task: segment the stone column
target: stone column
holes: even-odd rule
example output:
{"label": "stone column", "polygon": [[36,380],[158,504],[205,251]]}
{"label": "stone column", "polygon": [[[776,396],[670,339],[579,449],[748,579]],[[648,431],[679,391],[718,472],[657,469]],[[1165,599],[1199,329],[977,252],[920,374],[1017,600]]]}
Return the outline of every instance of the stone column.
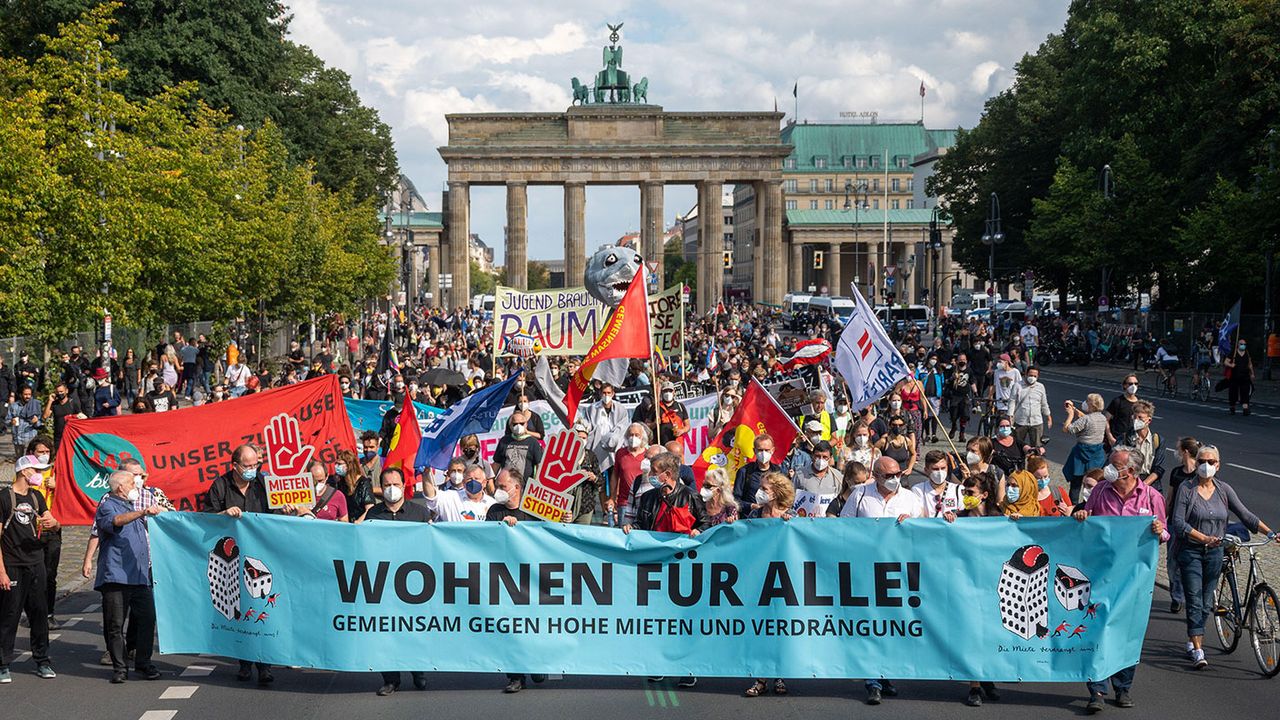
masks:
{"label": "stone column", "polygon": [[[763,259],[765,264],[764,281],[765,288],[764,301],[771,304],[780,305],[787,290],[785,266],[786,262],[783,246],[783,185],[781,181],[770,181],[761,184],[763,188],[763,197],[758,193],[756,201],[758,205],[763,201],[763,221],[758,226],[761,232],[763,251]],[[790,289],[799,290],[798,284],[793,281]]]}
{"label": "stone column", "polygon": [[940,257],[938,272],[938,294],[942,305],[950,305],[952,298],[952,279],[949,275],[956,269],[953,264],[952,241],[951,232],[943,230],[943,242]]}
{"label": "stone column", "polygon": [[724,285],[723,253],[725,249],[723,239],[723,210],[721,202],[723,183],[713,181],[705,181],[698,184],[699,204],[699,254],[705,264],[698,295],[700,311],[707,312],[713,310],[722,298]]}
{"label": "stone column", "polygon": [[[766,277],[763,249],[762,231],[759,221],[761,213],[757,211],[757,221],[754,226],[752,242],[752,268],[753,272],[752,283],[752,296],[755,303],[768,302],[765,295]],[[775,267],[768,270],[773,273],[781,271]]]}
{"label": "stone column", "polygon": [[658,278],[657,287],[663,289],[663,238],[665,233],[664,220],[664,184],[658,181],[648,181],[641,184],[641,209],[640,250],[645,261],[657,263],[655,271]]}
{"label": "stone column", "polygon": [[794,236],[791,243],[790,280],[790,289],[794,292],[802,293],[806,291],[803,281],[803,260],[804,262],[803,244],[795,241]]}
{"label": "stone column", "polygon": [[426,286],[427,292],[431,293],[429,307],[441,307],[445,305],[445,299],[441,294],[439,283],[439,276],[444,270],[441,266],[441,248],[438,242],[428,247],[428,267],[426,271]]}
{"label": "stone column", "polygon": [[581,183],[569,183],[564,185],[564,225],[565,287],[578,287],[583,286],[586,261],[585,254],[585,185]]}
{"label": "stone column", "polygon": [[505,245],[505,261],[507,282],[510,287],[527,291],[527,184],[523,181],[508,181],[507,186],[507,219]]}
{"label": "stone column", "polygon": [[832,241],[829,246],[826,260],[828,292],[831,297],[835,297],[843,295],[841,289],[842,285],[841,270],[841,266],[842,258],[840,253],[842,244],[838,241]]}
{"label": "stone column", "polygon": [[448,186],[448,227],[449,249],[449,272],[452,276],[452,287],[448,292],[448,303],[445,307],[452,309],[464,307],[469,304],[470,291],[469,268],[469,184],[464,182],[449,181]]}

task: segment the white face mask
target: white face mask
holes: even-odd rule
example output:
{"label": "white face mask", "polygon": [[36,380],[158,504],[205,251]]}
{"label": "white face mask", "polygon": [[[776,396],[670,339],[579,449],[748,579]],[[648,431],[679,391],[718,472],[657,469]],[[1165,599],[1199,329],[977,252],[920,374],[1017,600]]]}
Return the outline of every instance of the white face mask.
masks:
{"label": "white face mask", "polygon": [[135,483],[135,487],[140,490],[145,487],[145,477],[142,475],[136,474],[134,475]]}
{"label": "white face mask", "polygon": [[856,435],[855,440],[856,444],[861,448],[865,448],[869,442],[869,435]]}
{"label": "white face mask", "polygon": [[132,488],[127,494],[127,499],[131,502],[136,502],[140,496],[140,491],[136,488]]}
{"label": "white face mask", "polygon": [[614,396],[611,394],[606,394],[601,397],[603,402],[606,406],[612,404]]}
{"label": "white face mask", "polygon": [[1083,487],[1080,492],[1080,502],[1082,503],[1086,502],[1091,494],[1093,487]]}
{"label": "white face mask", "polygon": [[383,492],[384,500],[390,504],[394,504],[398,502],[403,498],[404,494],[403,488],[400,486],[387,486]]}
{"label": "white face mask", "polygon": [[814,458],[813,465],[814,469],[821,472],[828,468],[829,462],[826,458]]}
{"label": "white face mask", "polygon": [[885,490],[892,493],[898,491],[901,486],[901,477],[889,477],[882,479],[881,483]]}
{"label": "white face mask", "polygon": [[1119,477],[1119,470],[1112,464],[1108,464],[1103,469],[1103,476],[1106,481],[1111,482],[1115,482]]}
{"label": "white face mask", "polygon": [[763,488],[759,488],[755,494],[755,500],[757,505],[768,505],[771,501],[771,497],[767,491]]}
{"label": "white face mask", "polygon": [[982,458],[978,453],[971,451],[966,451],[966,464],[972,466],[977,465],[981,462]]}
{"label": "white face mask", "polygon": [[763,449],[756,452],[756,458],[759,463],[764,464],[768,464],[772,457],[772,451],[770,450]]}
{"label": "white face mask", "polygon": [[670,403],[674,398],[673,393],[669,391],[665,391],[661,393],[661,398],[663,402]]}
{"label": "white face mask", "polygon": [[1026,380],[1028,385],[1034,385],[1037,383],[1038,379],[1036,376],[1029,376]]}
{"label": "white face mask", "polygon": [[1197,465],[1196,471],[1199,478],[1212,478],[1216,475],[1217,466],[1206,462],[1202,462]]}
{"label": "white face mask", "polygon": [[705,486],[700,490],[700,495],[704,502],[709,502],[715,494],[715,489],[709,486]]}
{"label": "white face mask", "polygon": [[525,424],[516,423],[511,426],[512,436],[519,437],[525,434]]}
{"label": "white face mask", "polygon": [[496,503],[505,505],[510,500],[510,496],[508,492],[499,488],[493,495],[493,497]]}
{"label": "white face mask", "polygon": [[1147,424],[1145,421],[1139,419],[1135,419],[1133,423],[1133,427],[1135,431],[1140,431],[1146,428]]}
{"label": "white face mask", "polygon": [[1130,395],[1135,395],[1138,389],[1138,385],[1134,384],[1127,384],[1125,388],[1126,393]]}
{"label": "white face mask", "polygon": [[902,404],[900,401],[890,401],[890,408],[893,410],[898,410],[901,408]]}
{"label": "white face mask", "polygon": [[453,471],[449,473],[450,483],[455,486],[459,486],[462,485],[464,478],[464,473],[461,471]]}
{"label": "white face mask", "polygon": [[935,485],[941,485],[945,483],[948,475],[948,471],[944,469],[939,470],[934,470],[930,471],[930,480]]}
{"label": "white face mask", "polygon": [[41,464],[49,464],[50,460],[50,453],[42,453],[36,456]]}
{"label": "white face mask", "polygon": [[528,411],[529,407],[529,403],[523,401],[518,404],[518,409],[523,412]]}
{"label": "white face mask", "polygon": [[643,443],[643,438],[636,435],[628,436],[628,445],[633,449],[637,449],[641,447]]}
{"label": "white face mask", "polygon": [[849,408],[847,405],[837,405],[837,412],[840,414],[844,414],[848,412]]}

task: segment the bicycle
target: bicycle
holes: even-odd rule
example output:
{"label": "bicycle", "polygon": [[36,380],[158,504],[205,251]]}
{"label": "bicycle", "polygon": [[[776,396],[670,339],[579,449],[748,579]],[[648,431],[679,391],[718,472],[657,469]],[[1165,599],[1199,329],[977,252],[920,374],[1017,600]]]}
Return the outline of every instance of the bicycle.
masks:
{"label": "bicycle", "polygon": [[1208,402],[1211,398],[1213,390],[1213,384],[1210,377],[1209,368],[1195,370],[1191,392],[1192,399]]}
{"label": "bicycle", "polygon": [[[1221,578],[1213,600],[1213,622],[1222,650],[1229,655],[1238,645],[1243,628],[1250,630],[1252,650],[1264,676],[1270,678],[1280,673],[1280,602],[1275,591],[1265,582],[1255,548],[1274,542],[1274,534],[1263,540],[1251,542],[1242,541],[1231,534],[1223,538],[1224,558]],[[1236,575],[1236,567],[1240,560],[1240,551],[1243,547],[1249,554],[1248,595],[1241,601]],[[1230,606],[1222,604],[1224,599],[1230,599]]]}

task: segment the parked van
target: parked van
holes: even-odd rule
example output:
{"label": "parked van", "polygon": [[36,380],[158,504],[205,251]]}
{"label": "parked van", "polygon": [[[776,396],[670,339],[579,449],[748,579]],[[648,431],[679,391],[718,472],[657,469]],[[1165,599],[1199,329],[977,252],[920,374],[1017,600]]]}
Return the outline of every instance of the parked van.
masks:
{"label": "parked van", "polygon": [[808,310],[812,295],[795,293],[784,295],[782,306],[782,320],[788,328],[794,331],[800,329],[796,326],[802,323],[802,318]]}
{"label": "parked van", "polygon": [[809,303],[810,310],[816,314],[829,317],[836,316],[842,324],[846,324],[856,309],[856,304],[852,299],[845,297],[831,297],[822,296],[812,298]]}
{"label": "parked van", "polygon": [[927,330],[932,318],[932,312],[929,307],[922,305],[910,305],[905,307],[899,306],[878,306],[875,311],[882,324],[887,328],[906,329],[909,325],[920,331]]}

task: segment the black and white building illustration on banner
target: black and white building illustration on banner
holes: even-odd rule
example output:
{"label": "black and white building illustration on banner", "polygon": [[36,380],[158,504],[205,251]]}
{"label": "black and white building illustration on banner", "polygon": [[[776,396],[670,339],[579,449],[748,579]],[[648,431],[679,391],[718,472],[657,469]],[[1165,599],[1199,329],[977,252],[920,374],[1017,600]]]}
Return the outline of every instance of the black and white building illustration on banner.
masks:
{"label": "black and white building illustration on banner", "polygon": [[244,564],[244,583],[250,597],[260,599],[266,598],[272,593],[272,574],[268,567],[260,560],[252,557],[246,557]]}
{"label": "black and white building illustration on banner", "polygon": [[1055,595],[1063,608],[1069,611],[1084,610],[1089,606],[1091,594],[1091,581],[1078,568],[1059,564],[1055,569],[1054,588]]}
{"label": "black and white building illustration on banner", "polygon": [[216,610],[229,620],[238,620],[241,616],[240,606],[241,592],[239,566],[240,550],[234,538],[222,537],[210,552],[207,574],[211,600]]}
{"label": "black and white building illustration on banner", "polygon": [[1018,548],[1003,566],[998,586],[1002,623],[1007,630],[1025,639],[1029,639],[1033,636],[1044,637],[1048,634],[1048,599],[1049,557],[1042,547],[1034,544]]}

